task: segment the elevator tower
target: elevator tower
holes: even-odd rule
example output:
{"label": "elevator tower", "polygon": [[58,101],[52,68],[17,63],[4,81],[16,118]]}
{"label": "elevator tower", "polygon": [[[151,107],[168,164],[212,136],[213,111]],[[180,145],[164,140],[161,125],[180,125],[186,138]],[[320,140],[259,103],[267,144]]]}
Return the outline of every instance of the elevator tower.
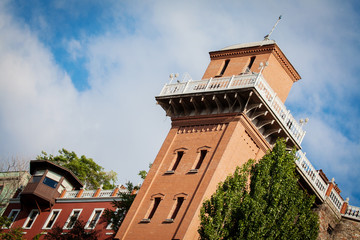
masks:
{"label": "elevator tower", "polygon": [[299,149],[305,133],[284,105],[293,83],[299,80],[300,76],[273,39],[259,42],[234,45],[210,53],[211,61],[201,80],[195,80],[166,84],[156,100],[172,121],[171,128],[139,192],[117,234],[115,239],[145,239],[149,240],[170,239],[198,239],[197,231],[200,221],[199,215],[202,202],[214,193],[220,181],[224,180],[228,175],[233,173],[236,167],[243,164],[250,158],[258,160],[269,150],[278,138],[284,138],[288,147]]}

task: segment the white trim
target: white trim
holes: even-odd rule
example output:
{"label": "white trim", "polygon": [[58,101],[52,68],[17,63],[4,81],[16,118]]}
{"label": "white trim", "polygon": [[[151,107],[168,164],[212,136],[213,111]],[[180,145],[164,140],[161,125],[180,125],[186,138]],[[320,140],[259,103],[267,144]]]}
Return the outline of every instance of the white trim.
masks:
{"label": "white trim", "polygon": [[[32,226],[36,220],[39,215],[39,210],[37,209],[32,209],[27,218],[24,224],[23,225],[23,229],[31,229]],[[37,213],[34,219],[33,220],[33,221],[29,227],[26,227],[26,226],[30,220],[30,216],[35,212],[37,212]]]}
{"label": "white trim", "polygon": [[[84,229],[94,229],[96,226],[98,222],[101,217],[104,210],[104,208],[95,208],[92,213],[84,228]],[[96,220],[94,226],[91,228],[89,226],[93,220],[94,216],[95,218],[95,213],[98,211],[100,211],[100,215],[99,216]]]}
{"label": "white trim", "polygon": [[[42,228],[43,229],[51,229],[54,225],[62,210],[63,209],[53,209],[50,213]],[[55,211],[58,211],[58,213],[53,222],[51,226],[50,227],[46,227],[51,219]]]}
{"label": "white trim", "polygon": [[61,203],[78,202],[84,202],[82,203],[89,202],[111,202],[115,200],[117,201],[121,200],[121,198],[117,196],[118,197],[100,197],[82,198],[58,198],[56,199],[56,203]]}
{"label": "white trim", "polygon": [[[113,223],[109,223],[106,227],[106,230],[112,230],[112,227]],[[117,209],[113,212],[117,213],[119,210],[119,208],[115,208]],[[111,218],[111,220],[112,220],[112,219]]]}
{"label": "white trim", "polygon": [[[21,210],[19,209],[12,209],[8,216],[8,219],[13,213],[13,212],[17,211],[17,212],[14,216],[10,225],[9,226],[10,229],[12,225],[16,219],[19,214]],[[6,229],[8,228],[3,227]]]}
{"label": "white trim", "polygon": [[71,218],[73,215],[75,211],[79,211],[79,213],[76,220],[79,219],[79,218],[81,214],[83,209],[73,209],[65,223],[63,227],[63,229],[68,229],[66,230],[71,229],[72,229],[72,227],[70,228],[65,227],[69,224],[69,223],[71,219]]}

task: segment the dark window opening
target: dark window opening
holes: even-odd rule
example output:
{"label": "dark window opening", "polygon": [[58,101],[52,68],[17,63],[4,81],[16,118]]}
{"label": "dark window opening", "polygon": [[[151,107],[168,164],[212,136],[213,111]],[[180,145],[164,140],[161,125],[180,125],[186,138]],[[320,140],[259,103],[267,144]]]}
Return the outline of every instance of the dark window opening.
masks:
{"label": "dark window opening", "polygon": [[33,176],[32,179],[32,183],[36,183],[40,181],[42,177],[43,176]]}
{"label": "dark window opening", "polygon": [[57,216],[58,216],[59,212],[60,211],[54,211],[47,225],[46,224],[46,228],[52,228],[53,225],[55,221]]}
{"label": "dark window opening", "polygon": [[160,203],[161,199],[160,197],[156,197],[154,200],[154,204],[152,209],[148,217],[148,219],[152,219],[152,218],[154,215]]}
{"label": "dark window opening", "polygon": [[179,197],[178,196],[177,201],[176,207],[172,215],[171,219],[175,219],[180,209],[180,208],[182,205],[184,201],[184,197]]}
{"label": "dark window opening", "polygon": [[254,56],[250,58],[250,61],[247,67],[248,70],[250,70],[254,62],[256,57]]}
{"label": "dark window opening", "polygon": [[10,218],[12,222],[14,222],[17,216],[20,211],[21,210],[12,210],[8,216],[9,220]]}
{"label": "dark window opening", "polygon": [[89,228],[92,228],[90,229],[94,228],[97,222],[100,217],[102,211],[100,210],[96,210],[94,215],[91,221],[90,220]]}
{"label": "dark window opening", "polygon": [[66,227],[67,228],[69,229],[73,227],[76,221],[77,220],[80,213],[80,211],[74,211],[72,216],[71,216],[69,221]]}
{"label": "dark window opening", "polygon": [[56,188],[56,187],[58,183],[59,182],[57,182],[54,180],[50,178],[46,177],[45,177],[43,181],[44,184],[50,187],[55,188]]}
{"label": "dark window opening", "polygon": [[220,75],[220,76],[224,74],[224,73],[227,68],[230,61],[231,60],[225,60],[224,66],[223,67],[219,75]]}
{"label": "dark window opening", "polygon": [[177,154],[177,158],[171,170],[174,171],[175,171],[178,166],[181,159],[183,157],[184,151],[178,151]]}
{"label": "dark window opening", "polygon": [[201,150],[200,157],[195,169],[199,169],[200,168],[205,157],[208,151],[206,150]]}
{"label": "dark window opening", "polygon": [[332,235],[330,234],[332,234],[334,229],[333,228],[329,223],[327,230],[328,234]]}
{"label": "dark window opening", "polygon": [[26,228],[31,228],[32,225],[36,218],[38,214],[38,212],[36,209],[34,212],[33,210],[30,214],[29,219],[25,227]]}

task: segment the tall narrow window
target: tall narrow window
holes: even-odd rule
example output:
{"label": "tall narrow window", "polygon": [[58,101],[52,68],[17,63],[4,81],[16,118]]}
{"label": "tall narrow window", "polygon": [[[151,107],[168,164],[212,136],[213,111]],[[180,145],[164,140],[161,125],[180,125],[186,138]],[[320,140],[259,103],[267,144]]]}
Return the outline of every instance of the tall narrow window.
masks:
{"label": "tall narrow window", "polygon": [[23,226],[23,228],[28,229],[30,229],[35,221],[39,213],[40,212],[36,209],[33,209],[30,213],[28,217]]}
{"label": "tall narrow window", "polygon": [[64,229],[69,229],[73,228],[74,225],[80,214],[82,210],[80,209],[74,209],[70,215],[64,226]]}
{"label": "tall narrow window", "polygon": [[9,215],[8,216],[9,219],[11,219],[11,224],[9,225],[9,229],[13,223],[16,219],[20,211],[20,209],[12,209]]}
{"label": "tall narrow window", "polygon": [[153,208],[152,209],[148,217],[148,219],[152,219],[162,199],[160,198],[162,197],[155,197],[154,202]]}
{"label": "tall narrow window", "polygon": [[184,201],[184,197],[178,197],[177,199],[176,208],[175,208],[173,213],[171,217],[171,218],[173,221],[176,217]]}
{"label": "tall narrow window", "polygon": [[249,72],[254,62],[256,57],[254,56],[250,58],[250,61],[247,67],[247,70],[249,70]]}
{"label": "tall narrow window", "polygon": [[85,225],[85,229],[91,229],[95,228],[96,225],[99,220],[102,213],[103,209],[95,209],[90,217],[88,222],[86,226]]}
{"label": "tall narrow window", "polygon": [[50,214],[43,228],[44,229],[51,229],[55,222],[61,211],[62,210],[53,210]]}
{"label": "tall narrow window", "polygon": [[225,62],[221,71],[219,75],[222,76],[227,68],[230,61],[228,58],[226,61],[225,59]]}
{"label": "tall narrow window", "polygon": [[175,162],[171,170],[174,171],[175,171],[179,164],[181,159],[182,159],[183,155],[184,155],[184,151],[178,151],[177,153],[177,157]]}
{"label": "tall narrow window", "polygon": [[200,168],[205,157],[208,151],[206,150],[201,150],[200,153],[200,157],[198,162],[195,168],[195,169],[199,169]]}

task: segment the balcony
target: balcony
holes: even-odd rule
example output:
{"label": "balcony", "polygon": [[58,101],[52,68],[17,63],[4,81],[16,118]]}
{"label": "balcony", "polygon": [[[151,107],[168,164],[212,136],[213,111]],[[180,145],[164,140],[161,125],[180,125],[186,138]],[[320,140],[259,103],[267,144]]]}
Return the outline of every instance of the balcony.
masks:
{"label": "balcony", "polygon": [[[285,131],[287,136],[276,136],[279,137],[290,138],[296,143],[298,150],[306,133],[301,126],[294,118],[266,81],[262,75],[257,73],[251,73],[236,76],[194,81],[182,82],[171,84],[166,84],[163,88],[159,96],[156,97],[157,102],[163,107],[168,116],[175,117],[198,115],[240,112],[245,112],[248,116],[259,129],[264,128],[259,132],[262,132],[265,138],[279,130]],[[271,128],[263,126],[274,123],[273,119],[279,126],[278,128],[273,126]],[[264,117],[270,112],[272,117]],[[255,94],[260,99],[256,100]],[[261,107],[265,106],[265,110]],[[251,95],[255,92],[254,96]]]}

